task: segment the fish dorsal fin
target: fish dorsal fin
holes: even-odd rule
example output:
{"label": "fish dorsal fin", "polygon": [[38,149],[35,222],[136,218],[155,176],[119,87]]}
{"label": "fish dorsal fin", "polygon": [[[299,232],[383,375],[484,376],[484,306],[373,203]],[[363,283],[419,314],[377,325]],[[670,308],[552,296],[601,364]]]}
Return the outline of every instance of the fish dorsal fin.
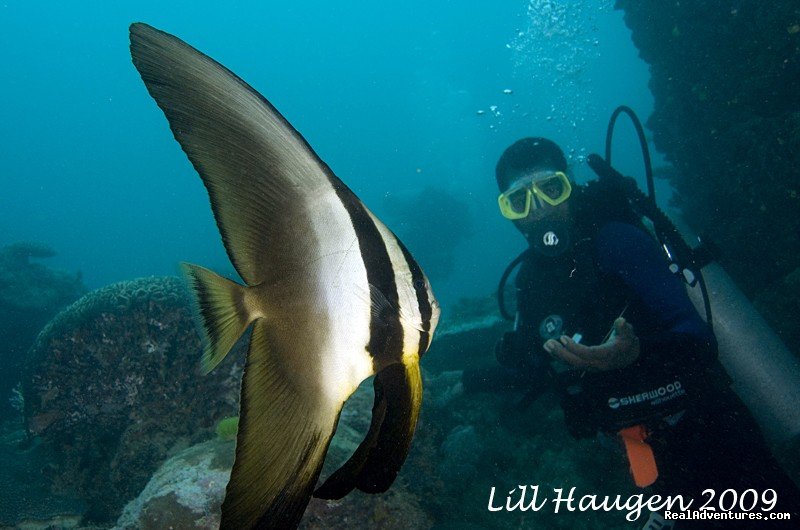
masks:
{"label": "fish dorsal fin", "polygon": [[210,197],[215,217],[227,252],[239,275],[250,285],[281,278],[310,260],[317,246],[305,237],[303,231],[308,225],[309,206],[324,190],[331,189],[331,181],[340,182],[302,137],[267,100],[231,71],[179,39],[145,24],[136,23],[130,29],[132,59],[148,90],[165,114],[175,137],[202,178]]}

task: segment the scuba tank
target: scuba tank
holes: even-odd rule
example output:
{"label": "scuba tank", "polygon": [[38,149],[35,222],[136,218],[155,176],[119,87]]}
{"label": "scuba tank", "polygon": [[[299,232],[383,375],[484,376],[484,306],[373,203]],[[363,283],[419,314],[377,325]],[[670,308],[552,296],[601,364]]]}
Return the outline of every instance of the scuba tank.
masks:
{"label": "scuba tank", "polygon": [[[702,241],[696,248],[690,248],[682,235],[691,236],[692,232],[683,225],[681,231],[656,204],[651,165],[642,126],[631,109],[623,106],[615,110],[609,123],[606,140],[606,160],[591,154],[587,161],[600,178],[625,179],[611,165],[611,144],[615,119],[622,112],[628,113],[636,128],[645,161],[648,190],[648,196],[644,195],[632,179],[627,178],[627,195],[634,209],[652,222],[656,236],[670,261],[670,269],[685,281],[690,297],[698,308],[704,307],[707,321],[714,331],[719,346],[719,360],[732,379],[732,387],[756,418],[769,442],[777,449],[776,455],[796,455],[800,444],[800,369],[800,360],[790,352],[720,265],[712,262],[714,250],[708,241]],[[714,303],[714,318],[712,321],[711,298]]]}

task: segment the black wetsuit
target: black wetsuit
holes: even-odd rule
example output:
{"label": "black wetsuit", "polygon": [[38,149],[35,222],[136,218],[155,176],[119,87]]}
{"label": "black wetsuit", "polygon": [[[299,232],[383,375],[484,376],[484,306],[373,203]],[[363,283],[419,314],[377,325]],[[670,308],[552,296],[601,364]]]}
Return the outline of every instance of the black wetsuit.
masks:
{"label": "black wetsuit", "polygon": [[[578,189],[572,205],[573,233],[570,250],[554,258],[529,251],[517,277],[518,322],[515,331],[506,335],[498,346],[498,360],[517,374],[515,381],[542,388],[546,378],[559,390],[569,431],[576,437],[593,436],[598,432],[616,433],[621,428],[639,424],[646,425],[660,475],[653,487],[655,493],[695,499],[694,508],[704,503],[703,490],[713,488],[719,496],[725,489],[733,489],[740,495],[750,487],[760,493],[768,488],[778,491],[779,503],[774,511],[793,512],[793,524],[800,522],[800,493],[772,456],[751,414],[729,387],[729,378],[717,361],[717,344],[713,333],[694,308],[681,281],[669,271],[661,250],[625,204],[607,196],[598,184]],[[541,347],[547,338],[580,333],[583,345],[602,344],[616,317],[624,316],[640,340],[640,358],[624,369],[599,372],[584,372],[551,366]],[[722,528],[738,528],[736,521],[719,521]],[[702,528],[714,527],[712,522],[701,521],[693,525]],[[682,521],[678,528],[693,527]]]}

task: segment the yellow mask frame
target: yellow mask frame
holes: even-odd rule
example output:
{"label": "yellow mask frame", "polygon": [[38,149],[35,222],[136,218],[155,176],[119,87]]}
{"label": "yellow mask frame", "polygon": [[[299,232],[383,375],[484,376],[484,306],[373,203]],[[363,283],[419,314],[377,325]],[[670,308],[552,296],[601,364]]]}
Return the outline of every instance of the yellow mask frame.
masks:
{"label": "yellow mask frame", "polygon": [[[554,173],[549,173],[545,176],[535,175],[531,178],[518,183],[499,195],[498,204],[502,215],[506,218],[512,220],[522,219],[528,216],[531,210],[541,208],[544,203],[552,206],[556,206],[566,201],[571,195],[572,187],[567,176],[564,172],[558,171]],[[560,192],[553,197],[553,185],[556,183],[560,185]],[[524,192],[524,197],[520,195]]]}

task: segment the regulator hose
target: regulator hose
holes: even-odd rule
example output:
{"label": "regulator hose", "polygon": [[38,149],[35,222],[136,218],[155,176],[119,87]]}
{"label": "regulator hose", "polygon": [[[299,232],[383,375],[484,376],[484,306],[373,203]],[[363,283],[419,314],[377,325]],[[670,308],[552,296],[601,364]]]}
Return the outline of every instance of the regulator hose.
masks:
{"label": "regulator hose", "polygon": [[[592,154],[587,157],[587,163],[601,179],[608,179],[623,190],[634,209],[653,223],[657,239],[671,260],[678,265],[685,281],[691,285],[696,281],[700,287],[708,325],[713,329],[713,319],[707,287],[700,268],[707,263],[695,259],[695,252],[685,241],[669,217],[657,206],[651,159],[642,124],[633,110],[629,106],[621,105],[615,109],[610,118],[607,130],[605,146],[605,161],[598,155]],[[642,153],[648,190],[647,197],[638,187],[634,179],[622,175],[611,166],[611,159],[614,128],[618,117],[622,113],[627,114],[634,125]]]}

